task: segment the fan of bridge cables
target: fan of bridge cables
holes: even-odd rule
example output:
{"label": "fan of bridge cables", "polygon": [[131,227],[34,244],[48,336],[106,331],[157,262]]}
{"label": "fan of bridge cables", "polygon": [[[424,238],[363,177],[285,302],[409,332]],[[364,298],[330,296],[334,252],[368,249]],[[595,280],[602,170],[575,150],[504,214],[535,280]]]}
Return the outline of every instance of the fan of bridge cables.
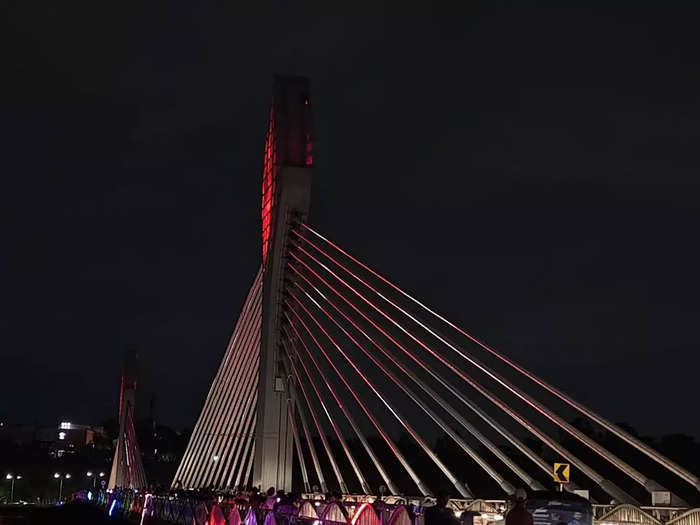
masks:
{"label": "fan of bridge cables", "polygon": [[[370,481],[379,480],[392,493],[432,493],[416,462],[426,459],[463,498],[474,497],[468,483],[470,469],[478,468],[509,495],[520,485],[539,490],[552,487],[552,461],[568,462],[577,476],[567,489],[593,488],[619,502],[635,503],[639,493],[667,490],[617,455],[626,450],[643,465],[675,475],[698,489],[699,478],[444,317],[307,224],[294,224],[288,241],[282,315],[283,362],[291,387],[291,400],[297,408],[292,424],[299,464],[306,489],[317,483],[326,491],[329,483],[350,494],[349,484],[365,493],[374,493]],[[439,436],[471,460],[460,462],[448,457],[434,445]],[[581,431],[562,415],[569,412],[596,425],[598,433]],[[413,487],[399,486],[398,480],[409,480]],[[561,407],[555,412],[542,399]]]}

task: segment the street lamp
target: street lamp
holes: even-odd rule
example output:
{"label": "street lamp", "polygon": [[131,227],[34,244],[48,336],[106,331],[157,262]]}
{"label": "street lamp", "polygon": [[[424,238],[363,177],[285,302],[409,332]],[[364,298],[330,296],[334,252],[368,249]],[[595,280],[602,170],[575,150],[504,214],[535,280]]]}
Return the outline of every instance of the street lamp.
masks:
{"label": "street lamp", "polygon": [[67,473],[63,475],[58,473],[54,473],[53,478],[59,480],[59,493],[58,500],[59,504],[62,498],[62,492],[63,480],[66,479],[70,479],[71,475]]}
{"label": "street lamp", "polygon": [[15,476],[9,473],[6,476],[6,480],[9,480],[11,483],[11,492],[10,503],[14,503],[14,485],[16,480],[18,480],[22,479],[22,476],[20,475]]}
{"label": "street lamp", "polygon": [[96,484],[96,476],[94,476],[92,471],[88,471],[86,474],[87,477],[93,479],[93,488],[95,488]]}

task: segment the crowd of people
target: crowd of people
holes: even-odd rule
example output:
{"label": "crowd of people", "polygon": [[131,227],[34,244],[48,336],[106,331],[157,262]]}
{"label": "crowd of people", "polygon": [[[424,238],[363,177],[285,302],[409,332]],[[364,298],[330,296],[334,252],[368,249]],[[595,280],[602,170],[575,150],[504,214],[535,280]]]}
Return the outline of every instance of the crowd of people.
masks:
{"label": "crowd of people", "polygon": [[234,501],[235,503],[265,510],[272,510],[280,506],[297,505],[303,501],[301,494],[277,490],[271,486],[266,492],[261,492],[258,488],[249,486],[238,486],[231,490],[217,490],[213,486],[208,488],[188,489],[183,488],[181,483],[177,481],[172,488],[164,493],[162,492],[156,494],[185,498],[202,501],[209,501],[213,499],[218,499],[230,501]]}
{"label": "crowd of people", "polygon": [[[263,513],[270,511],[292,514],[304,501],[301,494],[276,490],[273,486],[264,492],[253,486],[240,486],[228,491],[217,490],[213,487],[208,488],[186,489],[178,480],[171,489],[152,488],[148,491],[155,495],[206,502],[215,501],[225,501]],[[458,516],[448,505],[450,497],[447,492],[439,492],[436,498],[435,504],[423,507],[421,511],[423,515],[425,525],[459,525],[466,520],[467,514]],[[505,517],[505,525],[533,525],[533,517],[526,507],[527,493],[522,489],[517,489],[510,501],[510,509]],[[324,503],[336,503],[347,520],[349,514],[340,492],[325,493]],[[372,503],[377,514],[389,508],[380,495]]]}
{"label": "crowd of people", "polygon": [[[435,505],[424,508],[424,525],[457,525],[467,520],[468,515],[462,512],[459,518],[452,509],[448,508],[449,496],[446,492],[441,492],[437,494]],[[527,493],[522,489],[518,489],[513,495],[510,502],[510,509],[505,517],[505,525],[533,525],[533,520],[532,515],[526,508]]]}

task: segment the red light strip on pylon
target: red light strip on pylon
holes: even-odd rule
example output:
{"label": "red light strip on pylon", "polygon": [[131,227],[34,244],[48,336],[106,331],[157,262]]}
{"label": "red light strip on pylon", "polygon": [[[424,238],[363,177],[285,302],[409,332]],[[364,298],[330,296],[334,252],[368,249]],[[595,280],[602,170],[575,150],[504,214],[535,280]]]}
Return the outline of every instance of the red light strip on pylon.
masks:
{"label": "red light strip on pylon", "polygon": [[274,104],[270,109],[268,131],[265,143],[261,198],[262,251],[263,265],[265,265],[271,241],[273,210],[275,199],[277,170],[276,163],[276,145]]}

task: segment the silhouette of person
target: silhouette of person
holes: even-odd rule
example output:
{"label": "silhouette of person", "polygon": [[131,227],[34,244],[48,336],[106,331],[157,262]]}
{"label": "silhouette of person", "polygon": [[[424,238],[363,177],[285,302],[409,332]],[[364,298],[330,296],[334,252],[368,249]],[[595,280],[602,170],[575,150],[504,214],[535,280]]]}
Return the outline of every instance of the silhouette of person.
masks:
{"label": "silhouette of person", "polygon": [[425,525],[457,525],[459,521],[451,510],[446,507],[449,500],[449,496],[445,491],[440,491],[437,495],[435,505],[427,508],[424,515]]}
{"label": "silhouette of person", "polygon": [[510,510],[506,516],[506,525],[533,525],[533,519],[531,513],[526,509],[525,504],[527,499],[527,495],[524,489],[520,488],[516,490],[514,496],[515,502],[515,506]]}

